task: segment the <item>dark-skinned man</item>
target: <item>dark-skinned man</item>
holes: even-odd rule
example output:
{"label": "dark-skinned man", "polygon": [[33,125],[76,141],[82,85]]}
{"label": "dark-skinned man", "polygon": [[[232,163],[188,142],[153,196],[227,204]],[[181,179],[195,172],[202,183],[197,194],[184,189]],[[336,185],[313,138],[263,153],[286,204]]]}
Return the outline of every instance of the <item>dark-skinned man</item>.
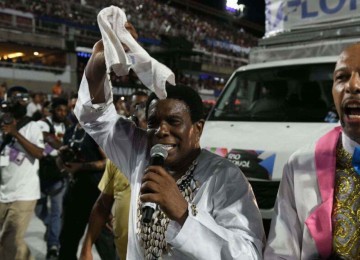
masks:
{"label": "dark-skinned man", "polygon": [[[264,237],[261,217],[250,186],[243,174],[236,166],[226,160],[200,148],[200,139],[204,123],[202,102],[197,92],[187,87],[167,87],[167,99],[159,100],[153,93],[149,98],[146,109],[147,131],[138,128],[130,121],[118,115],[111,101],[112,97],[109,83],[106,78],[106,68],[102,40],[95,44],[79,90],[79,98],[74,112],[85,129],[104,150],[107,155],[129,179],[131,186],[131,200],[129,220],[127,259],[261,259]],[[156,144],[160,144],[169,153],[163,166],[149,166],[150,159],[149,150]],[[150,223],[143,223],[141,206],[146,202],[155,202],[157,206]],[[126,24],[127,30],[134,31],[130,24]]]}
{"label": "dark-skinned man", "polygon": [[34,211],[37,201],[40,197],[40,184],[38,174],[39,164],[39,160],[43,155],[44,142],[42,132],[37,122],[31,121],[31,119],[26,117],[28,94],[27,89],[21,86],[16,86],[8,89],[7,111],[6,115],[2,117],[2,140],[0,162],[0,232],[0,259],[8,260],[17,259],[33,259],[30,251],[24,240],[24,236]]}
{"label": "dark-skinned man", "polygon": [[306,146],[293,154],[284,168],[284,173],[280,186],[265,254],[265,259],[359,259],[360,253],[360,224],[358,212],[360,212],[360,172],[359,168],[360,126],[360,43],[347,47],[339,57],[333,75],[333,83],[332,94],[341,125],[337,127],[319,139],[316,143]]}

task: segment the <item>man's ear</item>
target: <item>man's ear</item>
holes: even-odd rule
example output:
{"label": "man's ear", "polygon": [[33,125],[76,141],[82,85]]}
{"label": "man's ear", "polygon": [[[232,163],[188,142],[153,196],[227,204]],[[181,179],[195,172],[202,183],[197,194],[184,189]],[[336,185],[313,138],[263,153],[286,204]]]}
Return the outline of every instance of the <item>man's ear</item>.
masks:
{"label": "man's ear", "polygon": [[200,140],[200,136],[201,137],[205,122],[205,120],[201,119],[200,120],[194,123],[195,129],[198,136],[199,141]]}

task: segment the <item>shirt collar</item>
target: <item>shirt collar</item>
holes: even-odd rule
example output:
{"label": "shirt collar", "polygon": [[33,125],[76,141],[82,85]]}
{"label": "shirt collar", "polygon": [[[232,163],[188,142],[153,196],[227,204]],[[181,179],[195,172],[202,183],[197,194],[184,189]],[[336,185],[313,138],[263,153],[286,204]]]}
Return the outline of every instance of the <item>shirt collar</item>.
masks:
{"label": "shirt collar", "polygon": [[346,135],[343,131],[342,134],[342,145],[345,150],[346,151],[350,154],[352,155],[354,153],[355,147],[360,146],[360,144],[359,144]]}

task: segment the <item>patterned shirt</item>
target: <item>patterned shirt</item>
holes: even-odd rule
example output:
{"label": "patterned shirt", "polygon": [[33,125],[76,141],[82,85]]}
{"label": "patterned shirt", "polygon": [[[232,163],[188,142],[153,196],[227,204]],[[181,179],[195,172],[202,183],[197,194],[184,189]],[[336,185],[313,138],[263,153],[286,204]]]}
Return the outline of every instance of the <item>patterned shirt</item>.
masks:
{"label": "patterned shirt", "polygon": [[360,259],[360,176],[354,170],[352,163],[352,155],[345,151],[340,144],[337,149],[336,173],[335,180],[334,205],[332,216],[333,228],[333,250],[335,254],[343,259]]}

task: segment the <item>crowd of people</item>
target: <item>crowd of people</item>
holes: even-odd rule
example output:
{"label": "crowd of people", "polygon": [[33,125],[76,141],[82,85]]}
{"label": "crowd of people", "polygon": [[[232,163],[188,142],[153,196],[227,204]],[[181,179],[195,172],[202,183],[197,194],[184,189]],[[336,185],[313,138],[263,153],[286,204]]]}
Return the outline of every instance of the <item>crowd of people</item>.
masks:
{"label": "crowd of people", "polygon": [[80,1],[47,1],[43,0],[31,1],[27,0],[17,1],[6,0],[1,2],[3,8],[11,8],[32,13],[37,17],[45,16],[59,18],[59,21],[68,21],[78,23],[79,25],[88,26],[96,28],[96,21],[94,18],[101,8],[111,5],[119,6],[125,10],[129,20],[133,22],[142,37],[153,41],[161,41],[161,35],[182,37],[186,38],[189,42],[194,44],[194,48],[205,51],[225,54],[230,56],[241,57],[247,57],[249,48],[257,44],[257,38],[246,32],[241,27],[240,29],[220,19],[215,20],[207,15],[201,15],[197,12],[176,7],[167,2],[148,0],[141,0],[127,1],[123,0],[115,1],[86,1],[86,5],[78,2]]}
{"label": "crowd of people", "polygon": [[[2,180],[0,187],[0,259],[31,259],[31,253],[24,241],[24,236],[34,211],[46,228],[44,239],[47,245],[46,259],[77,259],[76,254],[90,216],[91,210],[100,193],[98,186],[108,194],[113,189],[111,196],[116,199],[124,194],[123,187],[128,188],[126,184],[110,184],[112,177],[107,176],[108,166],[102,179],[105,167],[106,157],[100,148],[78,123],[73,111],[77,98],[77,94],[73,94],[68,97],[62,88],[61,81],[57,81],[52,88],[51,98],[46,94],[39,92],[29,92],[24,86],[13,86],[9,88],[5,82],[0,85],[2,139],[1,154]],[[115,245],[122,244],[118,251],[124,256],[124,235],[119,239],[112,234],[112,223],[109,213],[106,218],[110,228],[102,228],[100,233],[93,241],[102,259],[116,259],[116,252]],[[147,97],[147,93],[136,91],[126,100],[115,98],[114,103],[119,114],[127,117],[132,116],[133,120],[144,127],[144,108]],[[115,223],[113,228],[127,234],[125,226],[118,227]],[[6,157],[10,158],[7,164],[2,161]],[[26,178],[21,177],[21,172],[26,172]],[[5,134],[11,138],[7,142]],[[11,122],[6,121],[10,116]],[[10,214],[5,212],[15,212]]]}

